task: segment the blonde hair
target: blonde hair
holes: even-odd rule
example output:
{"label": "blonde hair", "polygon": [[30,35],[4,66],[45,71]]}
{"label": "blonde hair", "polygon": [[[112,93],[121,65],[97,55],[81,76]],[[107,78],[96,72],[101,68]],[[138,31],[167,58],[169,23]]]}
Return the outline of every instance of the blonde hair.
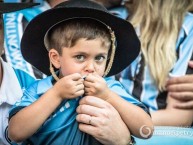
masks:
{"label": "blonde hair", "polygon": [[129,21],[133,24],[135,28],[140,28],[140,36],[142,52],[144,56],[145,61],[148,65],[150,69],[151,74],[154,79],[157,86],[160,91],[163,91],[165,88],[165,84],[169,73],[173,66],[176,61],[176,43],[181,26],[185,15],[187,11],[193,11],[193,0],[134,0],[132,4],[128,5],[130,13]]}

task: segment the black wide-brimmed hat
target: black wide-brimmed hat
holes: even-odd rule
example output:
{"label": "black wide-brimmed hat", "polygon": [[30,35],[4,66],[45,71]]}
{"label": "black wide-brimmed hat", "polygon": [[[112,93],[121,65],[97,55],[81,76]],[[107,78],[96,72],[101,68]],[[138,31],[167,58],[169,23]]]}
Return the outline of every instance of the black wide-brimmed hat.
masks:
{"label": "black wide-brimmed hat", "polygon": [[39,4],[37,3],[8,3],[0,2],[0,14],[11,12],[20,10],[31,7]]}
{"label": "black wide-brimmed hat", "polygon": [[120,72],[125,68],[136,58],[139,53],[140,49],[140,42],[138,38],[132,25],[128,22],[109,13],[106,8],[94,2],[86,0],[71,0],[59,4],[59,5],[40,14],[30,21],[24,32],[21,43],[21,48],[22,54],[26,61],[27,61],[41,71],[47,75],[51,75],[49,68],[50,65],[48,53],[44,43],[44,38],[48,30],[60,22],[70,19],[81,18],[90,19],[94,19],[99,21],[110,27],[114,31],[116,39],[116,49],[113,64],[107,76],[111,76],[116,74]]}

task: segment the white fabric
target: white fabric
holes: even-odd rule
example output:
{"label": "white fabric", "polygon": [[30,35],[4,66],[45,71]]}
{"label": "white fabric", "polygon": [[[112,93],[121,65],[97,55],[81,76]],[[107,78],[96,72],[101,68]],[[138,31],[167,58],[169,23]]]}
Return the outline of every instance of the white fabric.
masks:
{"label": "white fabric", "polygon": [[2,82],[0,88],[0,145],[9,145],[6,140],[4,136],[5,136],[4,133],[6,128],[8,124],[8,120],[9,110],[16,101],[20,99],[22,95],[22,91],[20,87],[20,85],[17,79],[17,77],[12,67],[6,63],[1,59],[0,58],[1,65],[2,63],[3,73],[3,77]]}

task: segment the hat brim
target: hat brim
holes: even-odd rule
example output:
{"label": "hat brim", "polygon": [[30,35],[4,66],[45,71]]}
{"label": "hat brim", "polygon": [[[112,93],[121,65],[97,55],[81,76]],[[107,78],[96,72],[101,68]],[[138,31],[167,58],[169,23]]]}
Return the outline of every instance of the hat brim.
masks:
{"label": "hat brim", "polygon": [[68,8],[61,8],[51,9],[39,15],[29,23],[23,35],[21,43],[21,49],[24,59],[41,71],[46,75],[50,75],[49,66],[49,61],[48,52],[44,44],[44,37],[49,28],[59,22],[68,19],[77,18],[81,18],[90,19],[88,18],[96,19],[102,22],[111,27],[115,34],[116,38],[117,44],[113,65],[110,71],[107,76],[111,76],[116,74],[120,72],[125,68],[138,56],[140,49],[140,43],[138,38],[132,25],[128,22],[122,19],[112,15],[106,12],[94,9],[84,8],[74,8],[70,7]]}
{"label": "hat brim", "polygon": [[27,8],[31,8],[30,7],[38,5],[40,3],[0,3],[0,13],[2,14],[3,13],[7,13],[20,10]]}

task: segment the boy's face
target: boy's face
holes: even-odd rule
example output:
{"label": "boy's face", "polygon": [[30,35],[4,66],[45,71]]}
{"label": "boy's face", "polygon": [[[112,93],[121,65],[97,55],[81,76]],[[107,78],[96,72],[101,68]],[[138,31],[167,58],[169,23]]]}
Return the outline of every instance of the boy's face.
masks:
{"label": "boy's face", "polygon": [[106,48],[102,43],[101,39],[88,40],[84,39],[81,39],[77,41],[76,45],[70,48],[63,48],[62,51],[62,55],[57,54],[57,56],[53,57],[52,58],[56,61],[52,62],[55,67],[60,69],[60,75],[64,76],[75,73],[79,73],[83,76],[88,74],[91,73],[96,73],[101,76],[105,75],[104,74],[105,69],[107,61],[108,53],[109,48]]}

